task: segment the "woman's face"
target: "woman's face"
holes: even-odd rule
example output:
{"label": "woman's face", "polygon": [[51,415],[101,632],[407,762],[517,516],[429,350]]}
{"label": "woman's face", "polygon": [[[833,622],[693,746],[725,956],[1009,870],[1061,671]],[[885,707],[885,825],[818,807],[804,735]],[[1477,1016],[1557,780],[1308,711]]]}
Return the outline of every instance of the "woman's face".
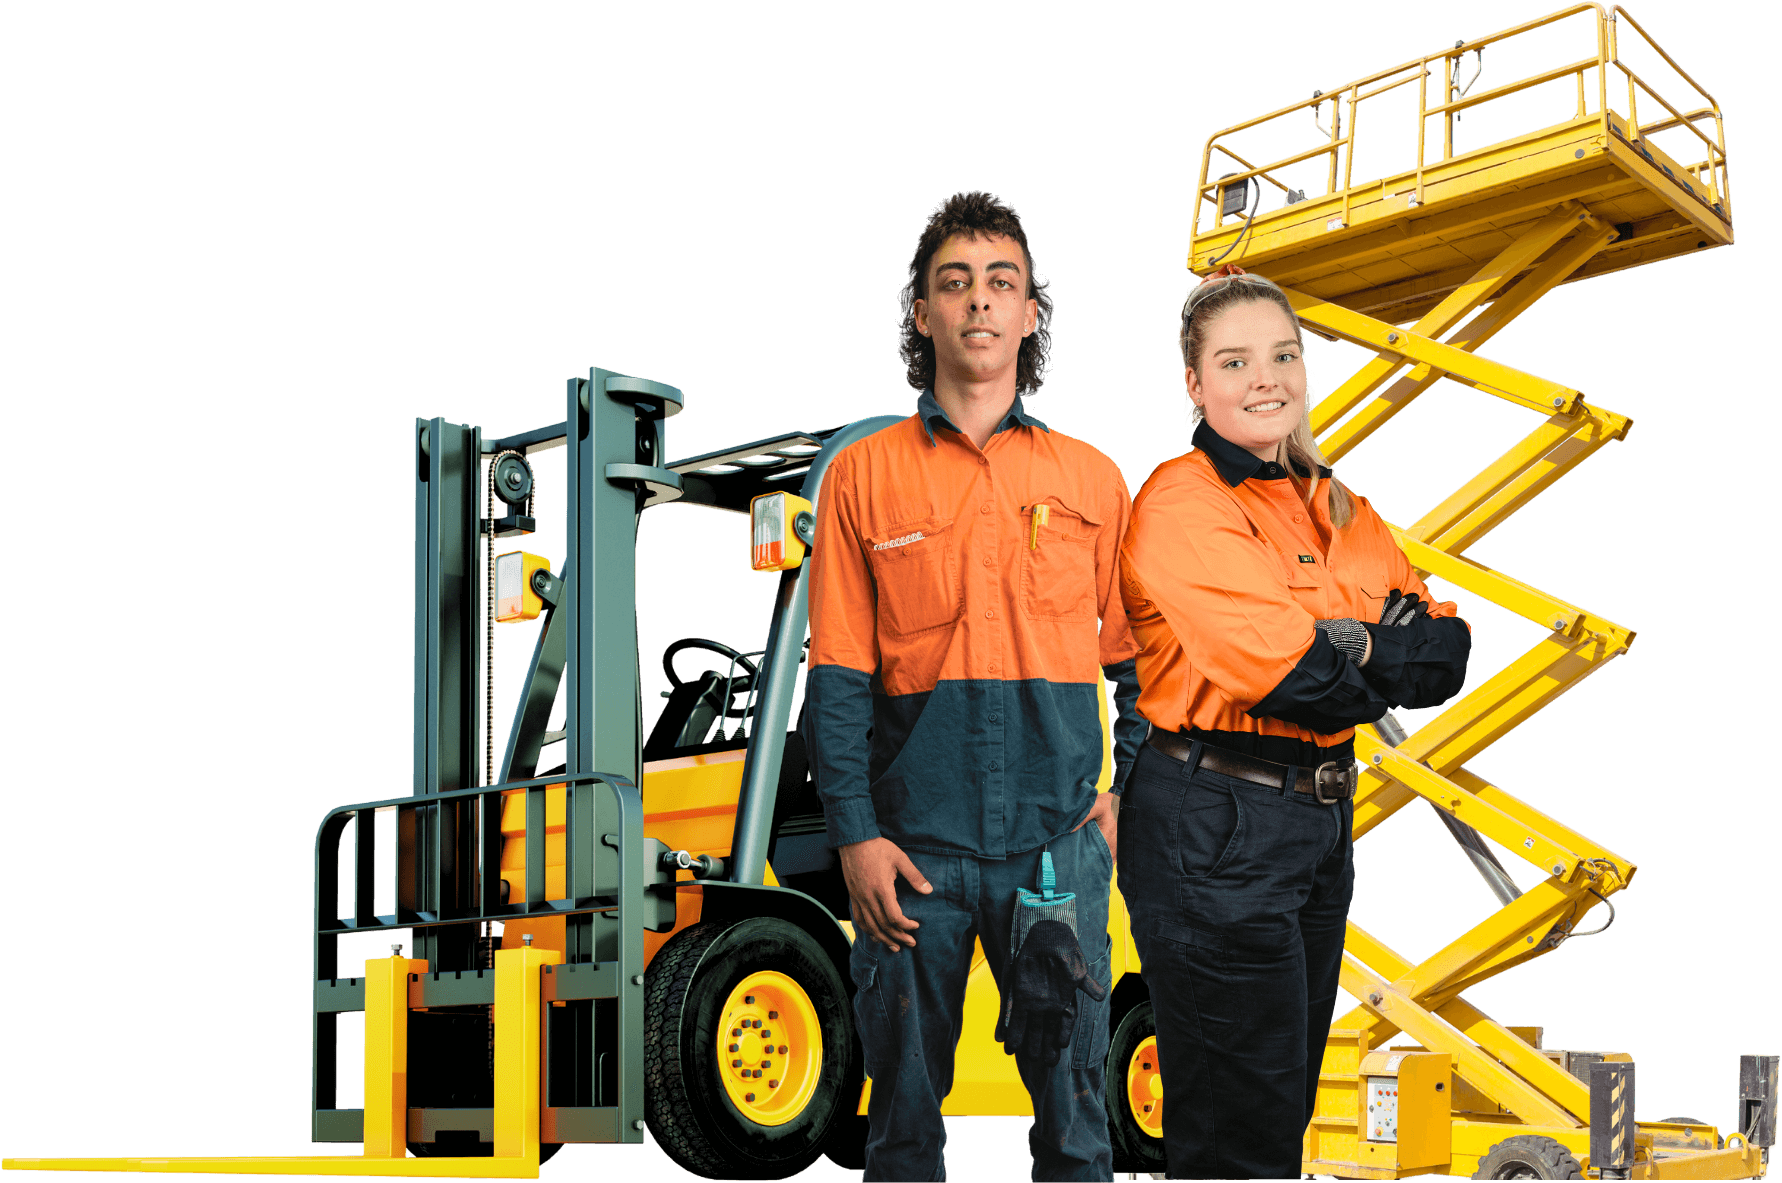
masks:
{"label": "woman's face", "polygon": [[1295,325],[1275,303],[1259,299],[1229,307],[1204,328],[1205,346],[1200,358],[1200,371],[1186,370],[1187,389],[1193,402],[1201,408],[1207,421],[1220,436],[1266,460],[1275,460],[1280,446],[1304,417],[1306,381],[1303,359]]}

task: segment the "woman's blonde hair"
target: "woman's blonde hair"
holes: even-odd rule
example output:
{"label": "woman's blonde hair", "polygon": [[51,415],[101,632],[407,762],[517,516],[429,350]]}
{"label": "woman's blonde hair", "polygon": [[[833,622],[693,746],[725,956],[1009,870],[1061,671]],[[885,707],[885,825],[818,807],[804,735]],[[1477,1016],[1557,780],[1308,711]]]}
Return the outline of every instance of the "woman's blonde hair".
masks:
{"label": "woman's blonde hair", "polygon": [[[1208,328],[1223,313],[1241,304],[1267,302],[1277,305],[1286,316],[1303,351],[1303,341],[1297,316],[1288,298],[1278,285],[1262,276],[1240,273],[1208,281],[1193,290],[1184,305],[1179,339],[1185,366],[1198,374]],[[1321,470],[1331,468],[1312,433],[1309,400],[1299,423],[1283,443],[1289,476],[1308,507],[1312,503],[1321,479]],[[1329,498],[1331,522],[1338,528],[1346,527],[1354,517],[1354,499],[1346,487],[1331,474]],[[1192,421],[1198,423],[1205,415],[1197,404],[1192,410]]]}

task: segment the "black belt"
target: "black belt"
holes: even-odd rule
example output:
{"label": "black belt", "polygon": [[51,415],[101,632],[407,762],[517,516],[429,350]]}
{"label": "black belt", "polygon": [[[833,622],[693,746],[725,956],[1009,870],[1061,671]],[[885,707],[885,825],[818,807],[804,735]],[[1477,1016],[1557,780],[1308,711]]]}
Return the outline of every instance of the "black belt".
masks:
{"label": "black belt", "polygon": [[[1223,775],[1277,789],[1285,787],[1291,773],[1294,791],[1311,796],[1321,804],[1333,804],[1353,797],[1358,782],[1358,770],[1354,761],[1329,761],[1317,767],[1287,765],[1229,751],[1202,743],[1198,767]],[[1190,757],[1194,741],[1179,733],[1153,728],[1146,740],[1152,747],[1170,758],[1186,763]]]}

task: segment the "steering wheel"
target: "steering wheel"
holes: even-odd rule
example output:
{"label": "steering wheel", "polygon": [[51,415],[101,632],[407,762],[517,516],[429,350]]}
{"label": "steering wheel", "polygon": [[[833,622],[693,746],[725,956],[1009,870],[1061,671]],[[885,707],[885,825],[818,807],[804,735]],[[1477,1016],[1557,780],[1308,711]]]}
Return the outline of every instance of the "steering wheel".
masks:
{"label": "steering wheel", "polygon": [[[752,690],[759,675],[757,667],[743,654],[722,643],[700,638],[685,638],[670,644],[664,652],[663,663],[665,673],[672,687],[678,689],[684,684],[674,670],[673,659],[679,652],[689,649],[702,649],[718,655],[732,662],[746,672],[734,679],[730,689],[731,694],[746,694]],[[730,708],[727,701],[723,714],[728,718],[746,718],[754,713],[753,703],[740,710]]]}

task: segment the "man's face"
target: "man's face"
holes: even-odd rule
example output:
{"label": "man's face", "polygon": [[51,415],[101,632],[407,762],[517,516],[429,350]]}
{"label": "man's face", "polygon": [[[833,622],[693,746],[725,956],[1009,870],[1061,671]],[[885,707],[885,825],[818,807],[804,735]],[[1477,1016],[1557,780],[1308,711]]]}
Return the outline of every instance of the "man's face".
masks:
{"label": "man's face", "polygon": [[1038,303],[1026,296],[1029,281],[1025,253],[1018,242],[1001,235],[970,236],[961,234],[947,238],[929,263],[927,279],[928,298],[915,300],[913,311],[918,330],[931,337],[935,344],[937,381],[946,376],[967,381],[980,381],[1013,371],[1022,341],[1037,325]]}

